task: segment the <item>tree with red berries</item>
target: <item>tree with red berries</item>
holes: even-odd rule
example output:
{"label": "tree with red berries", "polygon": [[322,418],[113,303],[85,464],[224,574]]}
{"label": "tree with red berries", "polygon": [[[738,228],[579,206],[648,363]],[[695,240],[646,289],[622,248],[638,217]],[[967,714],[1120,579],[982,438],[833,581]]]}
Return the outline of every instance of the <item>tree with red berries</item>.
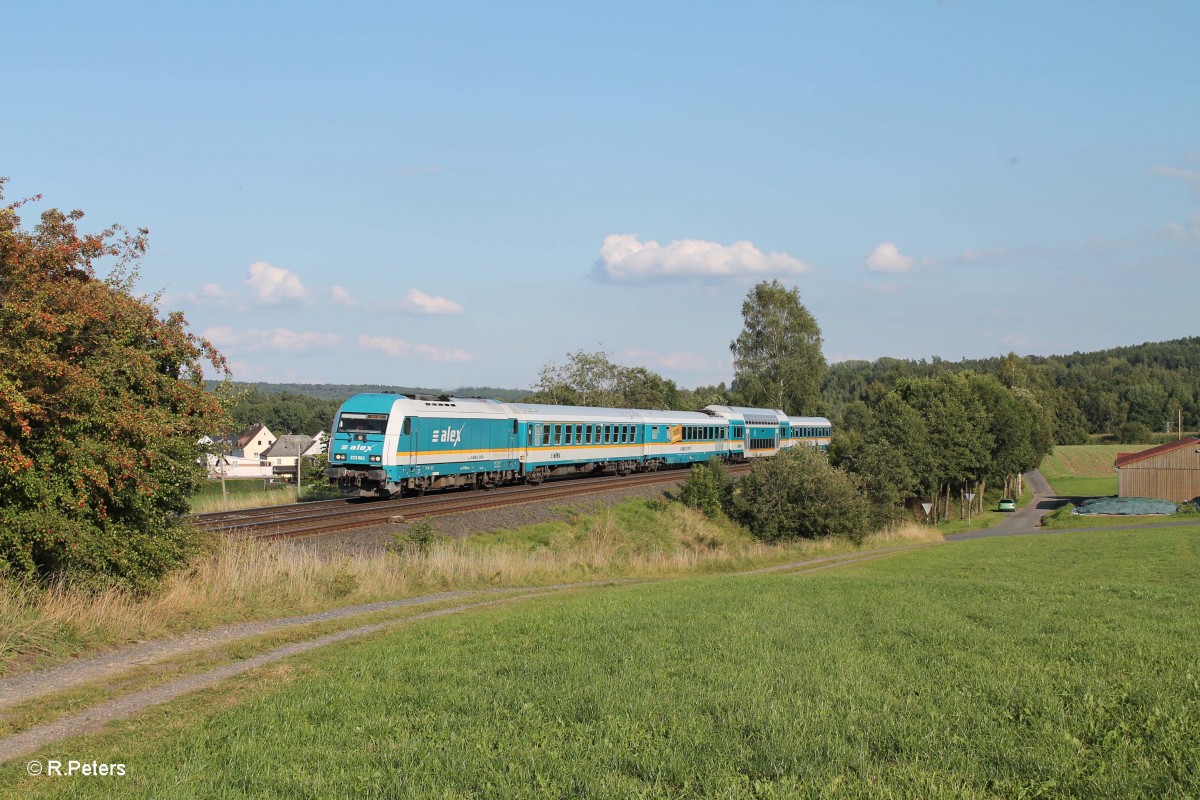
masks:
{"label": "tree with red berries", "polygon": [[197,439],[223,427],[226,407],[221,394],[205,391],[205,367],[228,379],[225,361],[209,342],[190,333],[180,312],[160,316],[154,300],[134,294],[138,263],[147,246],[147,230],[131,233],[119,226],[84,235],[77,227],[82,211],[45,210],[37,227],[24,230],[18,212],[27,201],[3,204],[4,179],[0,179],[0,576],[54,578],[143,589],[187,558],[195,544],[195,533],[183,518],[206,469]]}

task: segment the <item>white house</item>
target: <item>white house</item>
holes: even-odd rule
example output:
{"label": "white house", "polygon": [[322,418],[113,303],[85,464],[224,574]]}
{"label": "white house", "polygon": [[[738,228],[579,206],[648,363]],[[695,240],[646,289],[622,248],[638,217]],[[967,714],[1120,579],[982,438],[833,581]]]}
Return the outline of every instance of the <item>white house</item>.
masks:
{"label": "white house", "polygon": [[268,463],[273,474],[295,475],[298,458],[308,452],[314,446],[314,438],[301,434],[288,434],[278,438],[273,444],[262,453],[262,459]]}
{"label": "white house", "polygon": [[260,459],[263,453],[278,440],[263,423],[258,423],[246,429],[234,442],[230,455],[240,459]]}

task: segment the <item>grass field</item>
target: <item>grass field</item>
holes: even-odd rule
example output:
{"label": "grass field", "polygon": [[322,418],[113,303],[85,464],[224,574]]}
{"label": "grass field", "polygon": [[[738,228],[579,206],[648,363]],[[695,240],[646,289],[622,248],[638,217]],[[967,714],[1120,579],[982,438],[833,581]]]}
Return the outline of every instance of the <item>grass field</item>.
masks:
{"label": "grass field", "polygon": [[154,712],[109,734],[55,746],[43,755],[126,763],[125,778],[29,779],[21,762],[0,769],[0,786],[21,797],[546,797],[1196,797],[1200,790],[1200,628],[1200,527],[1167,531],[1103,532],[997,539],[936,547],[862,565],[812,574],[705,577],[560,595],[429,622],[274,667]]}
{"label": "grass field", "polygon": [[275,488],[264,489],[264,481],[260,479],[238,479],[225,481],[227,498],[223,496],[221,481],[206,481],[196,495],[191,498],[191,509],[193,513],[211,513],[226,510],[240,510],[296,502],[296,493],[294,487],[282,484]]}
{"label": "grass field", "polygon": [[1045,458],[1039,469],[1060,497],[1083,497],[1116,495],[1118,487],[1117,476],[1113,466],[1117,454],[1123,452],[1134,452],[1154,446],[1148,444],[1106,445],[1063,445],[1055,447],[1054,453]]}
{"label": "grass field", "polygon": [[[769,545],[757,541],[728,521],[715,522],[682,505],[637,499],[585,513],[577,510],[565,521],[454,541],[439,541],[425,551],[364,553],[338,557],[288,545],[214,537],[210,550],[167,578],[152,594],[142,596],[115,589],[96,594],[60,586],[43,589],[0,580],[0,675],[46,666],[117,644],[213,627],[221,624],[272,618],[446,590],[536,586],[606,577],[655,577],[745,569],[860,549],[846,540],[809,540]],[[867,549],[941,537],[922,525],[871,536],[863,545]]]}

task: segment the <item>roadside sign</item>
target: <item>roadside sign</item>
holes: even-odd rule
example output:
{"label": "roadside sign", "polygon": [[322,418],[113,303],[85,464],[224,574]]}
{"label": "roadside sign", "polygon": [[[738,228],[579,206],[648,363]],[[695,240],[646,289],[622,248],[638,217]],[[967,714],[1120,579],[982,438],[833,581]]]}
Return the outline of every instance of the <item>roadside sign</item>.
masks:
{"label": "roadside sign", "polygon": [[932,509],[932,503],[922,503],[921,505],[927,517],[929,515]]}
{"label": "roadside sign", "polygon": [[968,501],[972,501],[975,497],[975,493],[971,492],[967,492],[969,493],[965,493],[965,496]]}

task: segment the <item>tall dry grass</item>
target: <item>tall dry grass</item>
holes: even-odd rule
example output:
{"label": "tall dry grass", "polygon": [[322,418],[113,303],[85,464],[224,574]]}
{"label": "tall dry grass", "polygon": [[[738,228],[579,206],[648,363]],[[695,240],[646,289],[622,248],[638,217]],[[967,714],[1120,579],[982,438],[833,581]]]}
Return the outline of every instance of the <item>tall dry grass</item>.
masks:
{"label": "tall dry grass", "polygon": [[298,502],[295,486],[286,486],[281,488],[254,492],[229,493],[225,496],[217,495],[206,495],[194,497],[191,502],[192,513],[198,514],[215,513],[225,511],[238,511],[294,503]]}
{"label": "tall dry grass", "polygon": [[[41,588],[19,583],[0,583],[0,673],[25,669],[106,646],[207,628],[226,623],[307,613],[324,609],[447,590],[532,586],[609,577],[657,577],[699,572],[730,571],[853,549],[847,542],[826,540],[770,545],[753,540],[731,523],[710,521],[697,512],[674,504],[653,512],[651,534],[632,535],[611,508],[562,524],[546,545],[532,547],[518,538],[484,544],[468,539],[440,541],[427,549],[336,557],[286,543],[260,543],[245,539],[220,539],[188,568],[170,575],[152,595],[139,597],[116,589],[93,594],[63,586]],[[940,538],[928,528],[915,525],[880,535],[867,545]]]}

